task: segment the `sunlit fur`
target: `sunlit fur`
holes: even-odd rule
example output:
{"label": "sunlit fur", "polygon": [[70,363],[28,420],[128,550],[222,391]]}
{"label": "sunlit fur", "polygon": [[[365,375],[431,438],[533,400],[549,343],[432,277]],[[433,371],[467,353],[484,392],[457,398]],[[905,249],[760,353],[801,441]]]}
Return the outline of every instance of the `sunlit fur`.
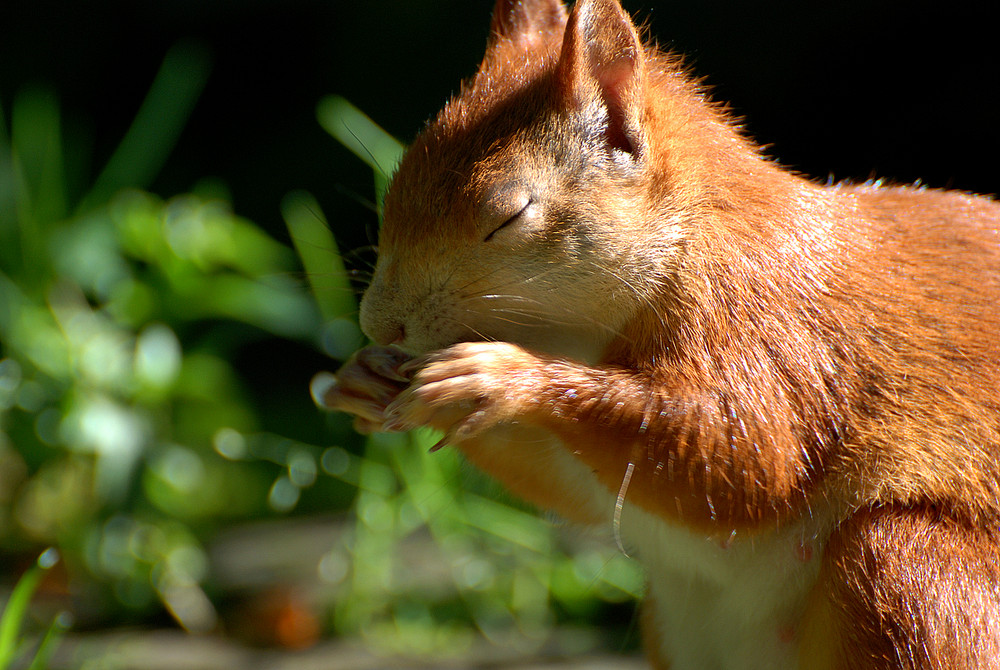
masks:
{"label": "sunlit fur", "polygon": [[[611,525],[614,504],[625,497],[620,532],[649,570],[651,600],[644,618],[644,637],[656,667],[1000,668],[1000,205],[987,198],[914,187],[817,185],[765,159],[671,57],[643,44],[616,0],[580,0],[569,16],[558,0],[498,0],[483,66],[412,143],[386,196],[378,264],[362,305],[362,326],[372,339],[424,355],[424,367],[382,416],[379,404],[365,422],[427,423],[445,430],[470,459],[528,499],[582,521]],[[336,392],[327,404],[345,407]]]}

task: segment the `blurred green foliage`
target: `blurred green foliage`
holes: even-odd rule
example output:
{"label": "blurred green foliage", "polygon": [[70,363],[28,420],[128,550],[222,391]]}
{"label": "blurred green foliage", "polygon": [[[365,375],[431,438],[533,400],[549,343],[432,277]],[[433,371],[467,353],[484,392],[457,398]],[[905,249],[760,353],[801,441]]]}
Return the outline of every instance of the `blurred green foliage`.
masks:
{"label": "blurred green foliage", "polygon": [[[145,190],[169,152],[207,77],[209,62],[196,48],[180,46],[168,54],[144,104],[119,148],[89,189],[74,188],[88,180],[68,166],[58,96],[44,87],[21,91],[11,101],[9,122],[0,114],[0,542],[6,553],[56,545],[66,560],[78,620],[91,624],[131,621],[165,610],[188,631],[209,631],[219,627],[206,543],[224,525],[298,511],[304,492],[321,488],[331,511],[351,509],[348,533],[317,565],[318,576],[338,589],[330,613],[331,631],[363,635],[384,649],[432,651],[460,649],[477,630],[502,644],[541,644],[561,619],[585,620],[601,611],[602,603],[626,601],[642,587],[634,564],[599,543],[571,553],[552,525],[497,494],[494,484],[470,473],[453,449],[431,454],[432,434],[358,436],[349,434],[342,416],[309,442],[267,432],[251,398],[270,390],[250,387],[232,361],[239,346],[262,337],[295,341],[343,360],[364,341],[354,320],[354,292],[335,240],[316,201],[307,193],[291,193],[280,206],[296,248],[294,252],[236,214],[211,182],[166,200]],[[319,121],[373,167],[377,203],[403,147],[345,101],[331,97],[319,103]],[[434,538],[434,562],[448,573],[448,587],[428,592],[399,548],[407,538],[421,533]],[[304,265],[308,286],[295,278]]]}
{"label": "blurred green foliage", "polygon": [[[204,528],[265,513],[278,471],[232,460],[235,448],[260,426],[230,358],[235,338],[252,339],[259,330],[283,338],[310,339],[321,321],[313,300],[289,274],[297,270],[294,253],[233,213],[225,200],[195,192],[164,200],[139,189],[153,178],[206,79],[208,63],[198,51],[180,48],[169,53],[133,126],[91,190],[73,201],[68,186],[80,177],[65,172],[58,100],[54,92],[38,88],[20,92],[12,101],[10,124],[0,123],[0,453],[0,532],[7,547],[58,544],[72,569],[84,573],[89,615],[97,619],[122,608],[142,613],[165,605],[189,630],[212,629],[215,613],[201,587],[208,571],[201,541]],[[280,440],[266,436],[254,448],[280,461],[292,450]],[[246,326],[234,333],[214,327],[228,321]],[[270,510],[286,511],[287,504],[271,499]]]}

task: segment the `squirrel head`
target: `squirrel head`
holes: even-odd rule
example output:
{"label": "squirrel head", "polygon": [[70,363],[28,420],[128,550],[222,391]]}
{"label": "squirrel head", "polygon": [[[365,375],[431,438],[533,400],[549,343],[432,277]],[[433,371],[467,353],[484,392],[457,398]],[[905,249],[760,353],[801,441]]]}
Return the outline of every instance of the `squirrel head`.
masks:
{"label": "squirrel head", "polygon": [[653,158],[661,148],[662,105],[651,103],[650,78],[685,91],[683,99],[698,97],[671,60],[645,48],[630,18],[616,0],[579,0],[569,15],[559,0],[497,0],[486,54],[478,71],[415,140],[399,164],[385,198],[377,265],[361,306],[361,327],[376,343],[395,343],[415,354],[464,340],[506,340],[547,353],[593,362],[642,310],[655,310],[677,266],[687,209],[676,194],[665,199],[664,163]]}

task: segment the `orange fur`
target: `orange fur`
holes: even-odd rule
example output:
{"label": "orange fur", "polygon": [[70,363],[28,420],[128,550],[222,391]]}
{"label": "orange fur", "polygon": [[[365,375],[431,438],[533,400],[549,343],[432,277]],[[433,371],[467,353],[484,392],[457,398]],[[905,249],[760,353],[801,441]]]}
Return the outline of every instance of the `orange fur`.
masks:
{"label": "orange fur", "polygon": [[[378,266],[362,305],[362,326],[381,345],[395,344],[419,358],[392,369],[413,380],[405,390],[385,394],[385,374],[361,358],[348,364],[325,404],[356,413],[367,426],[394,430],[419,425],[437,426],[474,461],[527,499],[585,521],[602,523],[631,463],[626,499],[636,524],[661,523],[665,537],[752,537],[739,559],[754,564],[753,542],[780,547],[787,529],[802,523],[823,551],[809,606],[797,597],[775,604],[804,667],[1000,667],[1000,273],[1000,205],[987,198],[914,187],[819,186],[768,161],[684,73],[676,59],[643,44],[616,0],[580,0],[569,15],[558,0],[498,0],[486,56],[478,73],[413,142],[387,193]],[[657,599],[643,627],[653,662],[665,666],[667,603]],[[788,569],[805,580],[815,573],[805,565]],[[694,542],[695,555],[716,556]],[[607,497],[591,496],[592,483]]]}
{"label": "orange fur", "polygon": [[975,668],[993,670],[1000,668],[1000,565],[996,529],[986,530],[966,526],[933,509],[885,507],[858,513],[840,527],[826,552],[823,581],[827,597],[833,604],[834,629],[840,630],[834,655],[840,668],[928,669]]}

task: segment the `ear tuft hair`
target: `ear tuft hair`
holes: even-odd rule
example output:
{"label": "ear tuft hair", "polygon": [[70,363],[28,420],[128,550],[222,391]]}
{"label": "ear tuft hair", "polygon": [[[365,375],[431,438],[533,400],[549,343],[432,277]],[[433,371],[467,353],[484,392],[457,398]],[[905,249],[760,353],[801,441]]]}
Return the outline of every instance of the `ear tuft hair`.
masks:
{"label": "ear tuft hair", "polygon": [[632,21],[616,0],[579,0],[574,7],[567,24],[559,66],[558,76],[570,107],[585,108],[597,97],[607,110],[608,118],[605,133],[610,149],[623,151],[638,159],[645,155],[646,140],[642,122],[645,88],[644,49]]}
{"label": "ear tuft hair", "polygon": [[530,49],[550,37],[561,35],[565,28],[568,17],[565,5],[559,0],[497,0],[492,17],[489,41],[487,51],[491,50],[503,39],[518,45],[524,49]]}

